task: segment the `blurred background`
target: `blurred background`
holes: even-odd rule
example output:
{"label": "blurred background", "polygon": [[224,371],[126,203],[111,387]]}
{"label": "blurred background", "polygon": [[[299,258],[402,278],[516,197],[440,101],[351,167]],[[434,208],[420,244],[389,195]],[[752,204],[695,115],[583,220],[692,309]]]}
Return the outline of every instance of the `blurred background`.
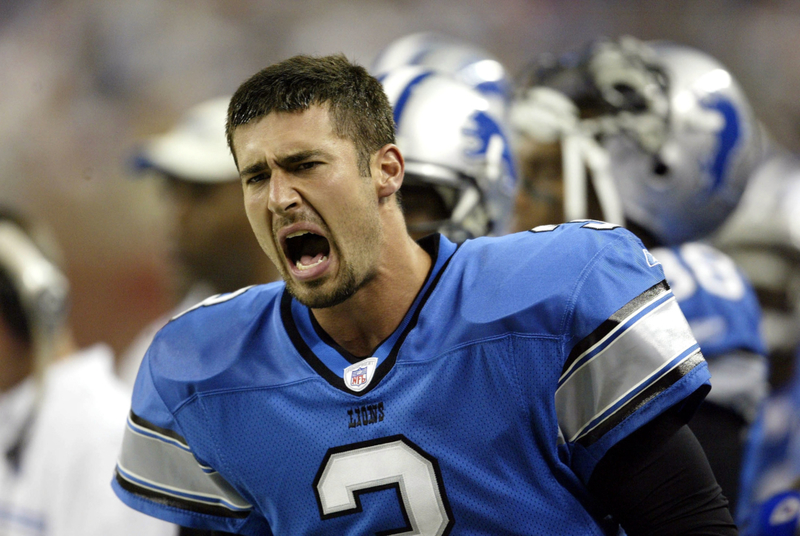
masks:
{"label": "blurred background", "polygon": [[436,0],[3,0],[0,4],[0,201],[19,206],[54,226],[73,287],[72,321],[81,346],[104,340],[119,352],[144,325],[174,304],[169,290],[163,204],[157,181],[139,180],[130,163],[135,149],[145,137],[168,129],[184,110],[205,99],[233,92],[242,81],[268,64],[298,53],[322,54],[340,52],[368,67],[380,49],[394,39],[415,31],[438,31],[469,40],[496,55],[513,74],[540,53],[571,49],[594,37],[630,34],[645,40],[667,38],[703,49],[726,64],[742,84],[758,116],[780,143],[800,152],[800,2],[725,0],[684,1]]}

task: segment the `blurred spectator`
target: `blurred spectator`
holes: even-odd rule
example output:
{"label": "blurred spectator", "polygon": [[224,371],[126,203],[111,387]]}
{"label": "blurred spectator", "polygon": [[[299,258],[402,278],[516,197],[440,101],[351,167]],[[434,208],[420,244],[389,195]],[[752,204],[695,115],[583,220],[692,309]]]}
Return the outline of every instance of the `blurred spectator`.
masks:
{"label": "blurred spectator", "polygon": [[119,360],[119,373],[125,382],[132,386],[142,358],[154,335],[170,318],[212,295],[234,291],[250,285],[269,282],[279,277],[277,270],[259,247],[245,215],[239,175],[227,145],[224,130],[229,96],[206,101],[192,108],[172,130],[149,140],[137,155],[136,164],[142,171],[151,170],[161,177],[169,201],[173,224],[169,233],[171,258],[176,268],[176,289],[181,301],[172,313],[156,321],[137,337]]}
{"label": "blurred spectator", "polygon": [[121,444],[124,428],[121,423],[129,408],[127,391],[113,373],[113,354],[107,346],[100,344],[76,351],[66,319],[69,283],[46,253],[50,251],[45,234],[10,211],[0,209],[0,447],[4,456],[0,463],[0,534],[7,536],[46,534],[51,536],[104,535],[156,536],[176,534],[176,527],[137,513],[119,503],[110,488],[111,471]]}

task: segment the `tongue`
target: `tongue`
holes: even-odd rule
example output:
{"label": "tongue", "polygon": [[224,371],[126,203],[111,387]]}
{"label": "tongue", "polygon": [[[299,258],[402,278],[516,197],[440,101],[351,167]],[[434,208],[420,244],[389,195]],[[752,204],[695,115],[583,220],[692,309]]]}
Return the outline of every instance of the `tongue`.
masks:
{"label": "tongue", "polygon": [[312,265],[320,261],[320,259],[325,255],[323,253],[319,253],[314,256],[308,255],[302,255],[299,262],[303,265],[307,266]]}

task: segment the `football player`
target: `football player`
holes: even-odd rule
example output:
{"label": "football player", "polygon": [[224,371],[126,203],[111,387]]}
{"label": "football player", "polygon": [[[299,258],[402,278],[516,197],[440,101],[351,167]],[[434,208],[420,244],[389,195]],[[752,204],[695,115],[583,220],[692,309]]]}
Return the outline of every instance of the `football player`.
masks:
{"label": "football player", "polygon": [[397,196],[404,178],[405,156],[395,143],[393,110],[379,81],[342,56],[297,56],[261,70],[238,88],[228,109],[228,137],[243,183],[246,213],[263,249],[281,271],[283,281],[215,297],[173,319],[158,333],[141,366],[113,486],[120,498],[135,509],[188,526],[246,534],[617,534],[618,522],[630,535],[737,533],[703,452],[684,423],[708,390],[708,368],[660,268],[628,231],[611,224],[583,221],[500,237],[483,237],[457,244],[438,233],[417,242],[409,236]]}
{"label": "football player", "polygon": [[272,263],[262,254],[242,210],[242,194],[237,170],[225,141],[224,126],[229,96],[209,99],[190,108],[169,131],[151,137],[136,151],[134,163],[141,175],[161,180],[168,205],[168,236],[170,259],[175,274],[174,283],[177,300],[174,310],[145,328],[120,357],[118,367],[121,378],[132,387],[142,358],[154,335],[172,316],[215,294],[234,291],[245,286],[273,281],[279,277]]}
{"label": "football player", "polygon": [[113,354],[106,345],[98,344],[79,350],[75,347],[67,321],[69,282],[52,259],[55,250],[49,233],[19,216],[15,211],[4,208],[0,210],[0,450],[0,534],[6,536],[94,534],[142,535],[163,536],[176,534],[176,527],[118,506],[119,502],[108,487],[109,465],[114,463],[122,440],[122,429],[119,425],[129,406],[129,394],[113,374]]}
{"label": "football player", "polygon": [[800,486],[800,381],[796,354],[800,337],[800,273],[796,229],[800,216],[800,164],[796,156],[773,145],[775,153],[757,169],[746,190],[741,204],[715,237],[715,243],[734,258],[750,276],[764,310],[764,330],[770,363],[770,382],[772,391],[763,403],[758,416],[750,430],[742,473],[741,491],[737,518],[743,534],[791,534],[797,527],[799,517],[791,512]]}
{"label": "football player", "polygon": [[653,255],[650,262],[662,265],[670,285],[710,365],[713,389],[689,425],[704,447],[725,495],[736,504],[743,433],[766,392],[767,366],[759,327],[761,310],[750,283],[730,258],[701,240],[717,229],[739,202],[747,179],[764,155],[760,130],[745,97],[732,75],[717,60],[698,50],[669,42],[644,43],[626,36],[618,41],[597,40],[578,52],[558,58],[549,55],[534,63],[523,75],[512,113],[520,159],[522,183],[517,200],[515,228],[528,228],[559,221],[595,218],[626,226],[638,236]]}

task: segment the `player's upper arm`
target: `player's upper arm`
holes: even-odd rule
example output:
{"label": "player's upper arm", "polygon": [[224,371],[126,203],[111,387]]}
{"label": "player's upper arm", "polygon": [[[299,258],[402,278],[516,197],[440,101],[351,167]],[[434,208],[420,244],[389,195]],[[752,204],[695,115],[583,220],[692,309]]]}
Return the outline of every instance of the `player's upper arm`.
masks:
{"label": "player's upper arm", "polygon": [[198,461],[198,456],[182,433],[179,424],[159,395],[149,369],[149,362],[146,356],[136,383],[131,411],[127,420],[122,447],[112,483],[116,495],[129,506],[146,514],[183,526],[203,529],[246,534],[269,534],[269,528],[253,514],[253,505],[245,499],[215,470]]}
{"label": "player's upper arm", "polygon": [[609,448],[638,428],[669,408],[683,403],[695,392],[701,396],[691,398],[691,407],[687,407],[687,415],[708,390],[708,371],[700,350],[657,262],[628,231],[617,230],[618,238],[609,239],[587,264],[575,287],[570,312],[565,321],[566,344],[564,350],[565,359],[556,393],[556,414],[565,441],[573,450],[572,466],[583,481],[587,481],[596,463]]}

